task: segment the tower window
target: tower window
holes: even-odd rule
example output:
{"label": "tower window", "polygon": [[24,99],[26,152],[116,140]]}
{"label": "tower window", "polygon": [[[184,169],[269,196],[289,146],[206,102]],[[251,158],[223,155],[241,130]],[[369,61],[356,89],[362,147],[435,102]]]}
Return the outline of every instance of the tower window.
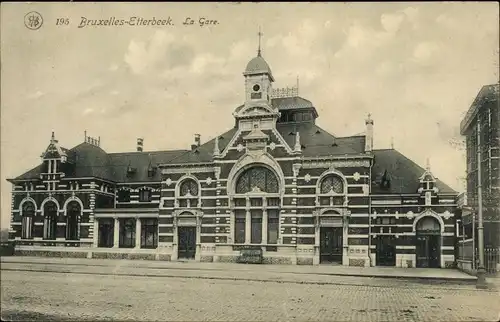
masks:
{"label": "tower window", "polygon": [[253,91],[256,92],[258,92],[260,89],[260,85],[256,84],[253,86]]}

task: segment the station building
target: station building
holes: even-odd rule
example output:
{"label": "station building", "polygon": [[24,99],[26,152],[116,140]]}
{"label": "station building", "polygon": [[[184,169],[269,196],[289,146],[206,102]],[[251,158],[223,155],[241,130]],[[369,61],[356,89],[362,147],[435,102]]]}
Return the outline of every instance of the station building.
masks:
{"label": "station building", "polygon": [[241,85],[245,87],[244,103],[234,109],[235,127],[223,130],[212,140],[205,142],[196,134],[193,146],[185,150],[143,151],[143,139],[138,139],[135,152],[109,153],[100,148],[100,140],[86,135],[83,143],[69,149],[61,146],[53,133],[39,165],[15,178],[9,180],[12,184],[12,209],[10,239],[15,240],[17,254],[103,258],[136,258],[173,261],[187,259],[210,262],[237,262],[244,249],[259,250],[264,263],[313,265],[328,263],[355,266],[450,267],[454,265],[456,192],[434,176],[429,166],[423,168],[394,149],[373,149],[374,121],[369,115],[365,120],[366,132],[361,135],[337,137],[317,126],[318,111],[310,100],[299,96],[298,89],[273,89],[274,78],[271,69],[260,52],[250,61],[244,71]]}

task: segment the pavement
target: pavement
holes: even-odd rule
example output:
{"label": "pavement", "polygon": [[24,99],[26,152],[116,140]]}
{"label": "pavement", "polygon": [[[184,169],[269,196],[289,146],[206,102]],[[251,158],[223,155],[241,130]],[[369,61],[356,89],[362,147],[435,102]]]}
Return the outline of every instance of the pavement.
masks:
{"label": "pavement", "polygon": [[242,265],[241,269],[230,269],[227,265],[225,270],[207,269],[195,269],[200,263],[171,263],[165,266],[152,262],[92,260],[75,261],[67,259],[46,259],[37,263],[29,262],[12,262],[13,258],[1,260],[1,303],[3,320],[24,320],[89,321],[93,320],[156,321],[495,321],[499,318],[500,299],[499,292],[488,290],[477,290],[474,285],[449,283],[419,283],[417,279],[395,279],[365,276],[353,276],[282,272],[277,268],[268,268],[257,265]]}
{"label": "pavement", "polygon": [[102,259],[54,258],[14,256],[12,257],[1,257],[2,266],[7,263],[16,264],[28,264],[65,265],[69,267],[95,266],[102,267],[112,267],[116,273],[121,269],[134,268],[144,268],[160,270],[208,271],[215,272],[223,272],[225,277],[230,272],[238,274],[244,272],[260,276],[260,273],[289,274],[324,275],[337,276],[395,278],[425,280],[432,280],[444,282],[463,283],[475,283],[477,278],[457,270],[451,269],[407,268],[385,267],[353,267],[338,265],[319,265],[315,266],[303,265],[262,265],[222,263],[208,263],[189,261],[172,262],[166,261],[124,260]]}

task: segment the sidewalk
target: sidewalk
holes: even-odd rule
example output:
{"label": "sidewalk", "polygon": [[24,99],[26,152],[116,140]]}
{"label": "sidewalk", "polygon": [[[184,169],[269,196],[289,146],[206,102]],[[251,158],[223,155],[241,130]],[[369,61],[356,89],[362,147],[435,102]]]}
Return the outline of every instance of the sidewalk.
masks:
{"label": "sidewalk", "polygon": [[450,281],[463,282],[475,282],[477,278],[456,270],[452,269],[408,268],[384,267],[353,267],[337,265],[323,265],[313,266],[291,265],[263,265],[220,263],[203,263],[191,261],[180,262],[125,260],[101,259],[55,258],[13,256],[11,257],[1,257],[1,263],[38,264],[55,265],[80,266],[110,267],[119,268],[134,268],[165,269],[193,271],[220,271],[224,272],[273,273],[318,275],[341,276],[364,277],[390,278]]}

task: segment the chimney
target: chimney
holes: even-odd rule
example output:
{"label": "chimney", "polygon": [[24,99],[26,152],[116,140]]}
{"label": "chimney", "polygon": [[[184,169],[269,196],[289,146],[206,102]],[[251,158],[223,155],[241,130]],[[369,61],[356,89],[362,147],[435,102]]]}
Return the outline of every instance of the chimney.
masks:
{"label": "chimney", "polygon": [[371,114],[368,114],[368,116],[366,120],[365,121],[366,126],[365,145],[365,152],[371,152],[373,149],[373,125],[374,123],[372,118],[371,120]]}
{"label": "chimney", "polygon": [[201,135],[199,134],[195,134],[195,143],[197,146],[198,148],[201,144]]}
{"label": "chimney", "polygon": [[143,150],[143,138],[137,138],[137,152],[142,152]]}

